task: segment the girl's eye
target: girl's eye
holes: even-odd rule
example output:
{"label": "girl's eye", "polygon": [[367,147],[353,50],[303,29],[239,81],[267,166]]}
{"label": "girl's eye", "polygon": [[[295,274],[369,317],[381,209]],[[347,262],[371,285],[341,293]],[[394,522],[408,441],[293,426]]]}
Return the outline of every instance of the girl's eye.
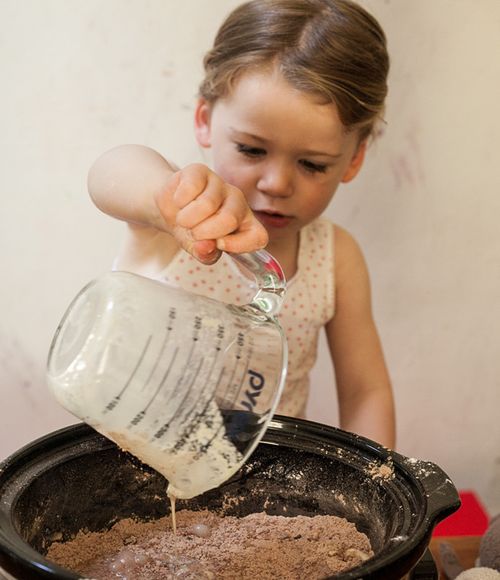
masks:
{"label": "girl's eye", "polygon": [[249,146],[241,143],[237,143],[236,146],[238,152],[246,156],[253,158],[259,157],[265,155],[266,151],[261,148]]}
{"label": "girl's eye", "polygon": [[325,173],[327,169],[327,165],[323,164],[316,163],[306,160],[301,160],[300,162],[302,165],[306,170],[307,171],[311,173]]}

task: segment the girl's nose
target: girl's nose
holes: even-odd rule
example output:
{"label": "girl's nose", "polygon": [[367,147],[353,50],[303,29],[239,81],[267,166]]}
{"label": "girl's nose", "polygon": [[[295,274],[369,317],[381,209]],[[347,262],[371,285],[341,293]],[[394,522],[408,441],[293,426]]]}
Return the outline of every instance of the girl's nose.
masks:
{"label": "girl's nose", "polygon": [[291,195],[293,190],[293,169],[284,163],[275,162],[266,164],[261,170],[257,186],[260,191],[265,194],[278,197],[287,197]]}

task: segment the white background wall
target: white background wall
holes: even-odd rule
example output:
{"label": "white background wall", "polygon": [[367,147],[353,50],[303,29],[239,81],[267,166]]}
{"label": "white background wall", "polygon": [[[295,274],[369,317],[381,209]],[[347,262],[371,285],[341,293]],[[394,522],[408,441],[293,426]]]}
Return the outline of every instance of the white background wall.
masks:
{"label": "white background wall", "polygon": [[[352,231],[364,248],[372,275],[374,306],[394,385],[397,405],[399,450],[405,454],[434,461],[447,471],[459,488],[475,488],[493,512],[500,510],[500,180],[498,153],[500,138],[500,60],[499,56],[500,2],[492,0],[364,0],[386,29],[392,58],[391,86],[385,135],[373,148],[359,179],[338,193],[327,214]],[[203,56],[221,19],[240,0],[44,0],[0,0],[0,63],[2,88],[0,92],[0,250],[2,319],[0,325],[0,454],[2,458],[33,438],[76,420],[58,407],[48,392],[44,378],[45,359],[54,329],[71,298],[90,279],[108,269],[122,234],[122,225],[97,212],[86,195],[86,171],[97,155],[116,144],[135,142],[153,146],[180,164],[202,159],[192,136],[192,112]],[[315,387],[310,406],[311,419],[336,423],[333,381],[324,344],[314,376]]]}

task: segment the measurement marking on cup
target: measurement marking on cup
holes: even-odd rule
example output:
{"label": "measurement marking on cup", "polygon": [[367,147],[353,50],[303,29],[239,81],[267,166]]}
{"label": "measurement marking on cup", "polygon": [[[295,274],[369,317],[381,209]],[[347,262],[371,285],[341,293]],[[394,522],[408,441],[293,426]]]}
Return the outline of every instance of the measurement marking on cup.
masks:
{"label": "measurement marking on cup", "polygon": [[[186,443],[191,434],[195,431],[201,422],[206,419],[206,412],[210,404],[214,399],[215,395],[211,394],[207,400],[201,412],[198,412],[196,419],[187,426],[174,447],[174,451],[179,451]],[[210,369],[209,374],[205,383],[205,389],[184,418],[184,422],[187,423],[190,417],[199,405],[200,400],[203,404],[203,394],[208,387],[209,393],[215,393],[220,383],[225,370],[223,366],[215,385],[215,388],[211,388],[210,382],[211,376],[215,366],[220,349],[220,343],[216,347],[216,354]]]}
{"label": "measurement marking on cup", "polygon": [[142,387],[141,391],[144,391],[153,376],[164,353],[165,347],[168,342],[176,317],[176,308],[170,308],[169,315],[169,321],[166,333],[151,371],[147,379],[144,383]]}
{"label": "measurement marking on cup", "polygon": [[[215,388],[211,389],[211,380],[212,374],[217,362],[222,346],[222,341],[224,338],[225,332],[225,328],[223,324],[218,325],[216,335],[218,339],[215,346],[215,354],[208,375],[205,380],[203,389],[199,396],[189,411],[184,416],[183,420],[186,424],[190,417],[197,408],[203,403],[204,399],[203,395],[207,389],[214,393],[216,392],[225,368],[223,368],[216,383]],[[198,412],[198,419],[193,423],[191,427],[188,426],[180,437],[179,442],[189,436],[198,425],[203,418],[210,402],[214,399],[214,395],[210,395],[201,414]],[[201,320],[194,322],[196,322],[195,328],[200,329],[201,327]],[[181,446],[176,446],[176,450],[183,446],[184,442]]]}
{"label": "measurement marking on cup", "polygon": [[[217,430],[210,439],[207,443],[200,447],[200,449],[196,455],[194,459],[199,459],[199,457],[208,451],[209,448],[212,444],[215,439],[218,438],[220,432],[223,428],[225,431],[225,424],[223,423]],[[237,392],[240,393],[242,385],[247,375],[248,365],[252,355],[252,348],[249,353],[240,383]],[[224,397],[226,398],[228,393],[231,386],[232,381],[231,379],[226,389]],[[234,376],[234,372],[236,367],[238,363],[234,366],[232,377]],[[227,439],[227,434],[223,434],[223,438]],[[231,405],[233,402],[231,400]]]}
{"label": "measurement marking on cup", "polygon": [[[240,401],[240,405],[252,412],[253,412],[256,405],[256,399],[258,395],[252,397],[253,393],[256,391],[260,392],[264,386],[265,380],[261,374],[248,368],[253,354],[253,343],[251,342],[245,366],[236,393],[239,394],[242,390],[244,382],[248,380],[252,389],[252,391],[245,390],[245,397],[250,392],[250,400],[253,404],[243,400]],[[207,443],[201,447],[195,457],[195,459],[199,459],[204,453],[206,453],[213,442],[219,435],[220,431],[225,428],[225,424],[222,424]],[[233,370],[230,380],[227,385],[224,397],[227,398],[230,389],[232,385],[232,380],[234,376],[236,368],[241,357],[237,356],[238,360]],[[223,434],[223,438],[228,439],[227,434]],[[229,403],[234,404],[234,398]]]}
{"label": "measurement marking on cup", "polygon": [[235,384],[233,384],[233,380],[228,384],[224,397],[225,400],[229,400],[230,404],[233,405],[238,397],[242,389],[243,383],[245,380],[248,368],[249,362],[252,356],[252,350],[248,351],[248,356],[245,362],[245,365],[242,371],[241,379]]}
{"label": "measurement marking on cup", "polygon": [[[214,400],[215,396],[215,394],[208,399],[202,412],[199,421],[203,420],[205,418],[205,414],[210,404],[213,400]],[[225,371],[225,367],[224,366],[221,370],[220,374],[215,387],[214,392],[216,392],[217,388],[221,382],[223,375]]]}
{"label": "measurement marking on cup", "polygon": [[[221,349],[220,346],[220,342],[215,348],[215,355],[207,377],[206,378],[204,384],[204,388],[195,402],[189,411],[184,415],[184,420],[187,420],[199,405],[199,401],[203,401],[203,395],[205,390],[211,386],[210,382],[212,374],[214,369]],[[214,398],[211,395],[210,399]]]}
{"label": "measurement marking on cup", "polygon": [[[191,392],[194,383],[198,375],[202,365],[204,361],[204,357],[201,357],[200,361],[192,380],[187,390],[187,391],[179,405],[176,407],[181,410],[185,402],[188,398]],[[172,421],[171,419],[161,427],[154,435],[153,439],[159,439],[167,432]]]}
{"label": "measurement marking on cup", "polygon": [[244,335],[240,332],[237,337],[237,341],[238,349],[235,356],[236,361],[234,365],[226,387],[226,389],[222,397],[222,401],[226,401],[228,398],[228,394],[231,388],[236,371],[241,359],[241,355],[244,344]]}
{"label": "measurement marking on cup", "polygon": [[241,391],[243,383],[245,380],[248,371],[249,361],[251,360],[253,352],[253,348],[250,348],[241,379],[240,383],[238,387],[238,393]]}
{"label": "measurement marking on cup", "polygon": [[226,389],[224,393],[223,400],[225,400],[229,391],[230,387],[232,384],[239,362],[239,360],[242,358],[238,355],[237,354],[236,359],[237,359],[235,365],[234,365],[230,376],[227,385]]}
{"label": "measurement marking on cup", "polygon": [[133,371],[132,372],[121,391],[107,404],[104,410],[104,413],[111,412],[118,404],[122,396],[131,383],[144,359],[146,353],[151,343],[152,335],[150,335],[147,340],[144,348]]}
{"label": "measurement marking on cup", "polygon": [[[180,419],[184,424],[188,423],[189,418],[199,405],[199,401],[203,401],[203,392],[210,387],[211,377],[221,350],[222,340],[224,337],[224,325],[219,325],[217,331],[217,336],[218,340],[215,347],[215,355],[209,371],[208,375],[204,381],[204,389],[187,413]],[[186,441],[189,436],[205,417],[205,413],[214,396],[210,396],[202,412],[194,422],[186,428],[174,447],[175,452],[183,447]],[[175,407],[182,409],[184,404],[187,400],[198,377],[205,358],[203,356],[192,379],[187,392],[180,404]],[[193,338],[193,345],[188,360],[188,364],[193,356],[195,340],[198,338],[198,333],[201,328],[202,318],[197,316],[195,319],[195,334]],[[154,434],[154,439],[158,439],[162,437],[169,428],[173,418],[171,418]],[[214,393],[219,383],[224,371],[224,367],[219,376]]]}
{"label": "measurement marking on cup", "polygon": [[[178,451],[185,443],[185,434],[188,430],[190,435],[194,427],[193,425],[188,426],[188,427],[183,434],[179,439],[174,446],[174,451]],[[189,390],[190,391],[198,375],[202,365],[204,359],[202,358],[199,365],[194,378],[190,385]],[[197,404],[196,402],[195,405],[182,419],[182,423],[186,424],[189,416],[196,406]],[[183,400],[180,406],[181,410],[185,401],[187,400],[187,395]],[[201,417],[194,423],[197,425],[199,424]],[[206,406],[204,410],[206,410]]]}
{"label": "measurement marking on cup", "polygon": [[[213,441],[217,436],[222,428],[226,428],[222,424],[217,430],[212,438],[200,448],[194,459],[199,459],[204,452],[205,454]],[[205,415],[206,409],[207,411],[209,404],[213,401],[214,397],[211,397],[207,402],[198,422],[198,425]],[[221,371],[217,380],[217,384],[215,390],[217,390],[217,388],[220,384],[226,368],[222,367]]]}
{"label": "measurement marking on cup", "polygon": [[179,350],[178,345],[175,350],[172,358],[169,365],[157,387],[153,395],[150,399],[148,403],[145,408],[134,417],[128,427],[129,428],[138,425],[142,420],[145,416],[147,411],[157,396],[160,392],[166,380],[167,380],[176,358]]}

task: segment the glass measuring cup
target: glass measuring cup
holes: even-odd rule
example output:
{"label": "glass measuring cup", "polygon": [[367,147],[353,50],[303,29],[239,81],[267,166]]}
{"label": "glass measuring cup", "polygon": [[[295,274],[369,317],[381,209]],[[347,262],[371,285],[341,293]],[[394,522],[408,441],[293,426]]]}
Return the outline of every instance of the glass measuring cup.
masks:
{"label": "glass measuring cup", "polygon": [[240,468],[259,442],[275,410],[284,385],[287,362],[286,339],[276,317],[285,293],[285,278],[277,261],[264,250],[249,254],[232,255],[233,259],[253,274],[259,288],[251,303],[245,306],[230,305],[168,286],[164,283],[126,272],[110,272],[93,281],[80,291],[67,310],[55,334],[49,351],[47,377],[50,388],[59,402],[72,413],[164,475],[169,480],[169,494],[179,498],[190,498],[221,484]]}

